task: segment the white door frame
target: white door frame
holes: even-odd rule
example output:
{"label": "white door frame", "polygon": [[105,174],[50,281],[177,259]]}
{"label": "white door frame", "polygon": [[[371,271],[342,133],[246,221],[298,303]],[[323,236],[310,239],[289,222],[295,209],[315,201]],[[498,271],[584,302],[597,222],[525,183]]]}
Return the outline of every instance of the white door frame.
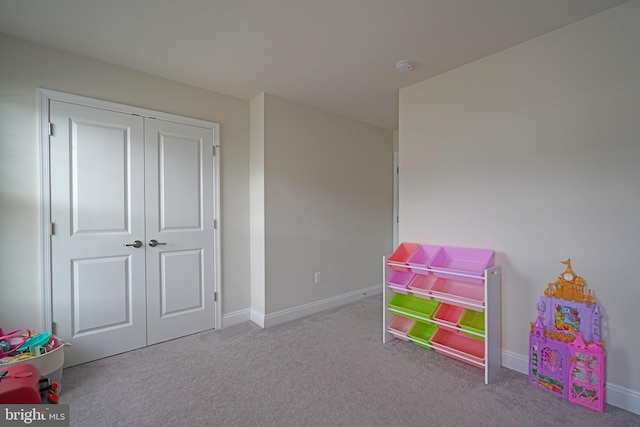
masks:
{"label": "white door frame", "polygon": [[52,331],[52,276],[51,253],[51,210],[50,187],[49,109],[50,101],[54,100],[135,115],[208,128],[212,128],[215,154],[214,161],[214,176],[215,180],[214,191],[214,220],[216,224],[214,232],[214,290],[217,296],[215,303],[215,329],[222,328],[222,313],[220,233],[221,229],[220,212],[220,153],[219,124],[212,122],[165,113],[137,107],[44,89],[38,87],[39,132],[41,187],[40,215],[41,219],[42,277],[42,289],[43,331]]}
{"label": "white door frame", "polygon": [[399,153],[395,150],[393,157],[393,224],[393,246],[394,250],[399,244],[398,240],[399,230]]}

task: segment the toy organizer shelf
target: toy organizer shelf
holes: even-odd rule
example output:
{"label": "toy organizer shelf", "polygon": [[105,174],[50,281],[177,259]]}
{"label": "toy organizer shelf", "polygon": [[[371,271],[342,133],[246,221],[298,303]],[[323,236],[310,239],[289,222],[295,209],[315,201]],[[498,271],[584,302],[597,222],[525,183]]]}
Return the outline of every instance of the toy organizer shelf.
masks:
{"label": "toy organizer shelf", "polygon": [[390,257],[383,258],[383,281],[385,288],[383,295],[383,342],[386,343],[393,339],[399,339],[440,353],[484,370],[486,385],[497,374],[501,365],[500,268],[492,265],[493,251],[402,243]]}

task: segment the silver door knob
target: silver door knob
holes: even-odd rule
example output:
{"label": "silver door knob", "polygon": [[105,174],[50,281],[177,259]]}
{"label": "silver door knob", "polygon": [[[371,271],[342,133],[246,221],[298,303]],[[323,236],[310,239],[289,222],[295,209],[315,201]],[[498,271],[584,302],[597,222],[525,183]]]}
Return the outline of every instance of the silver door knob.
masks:
{"label": "silver door knob", "polygon": [[166,243],[159,242],[154,239],[153,239],[149,241],[149,246],[151,247],[155,247],[159,245],[166,245]]}
{"label": "silver door knob", "polygon": [[124,244],[124,246],[131,246],[135,248],[139,248],[143,246],[143,245],[142,241],[138,240],[135,240],[134,243]]}

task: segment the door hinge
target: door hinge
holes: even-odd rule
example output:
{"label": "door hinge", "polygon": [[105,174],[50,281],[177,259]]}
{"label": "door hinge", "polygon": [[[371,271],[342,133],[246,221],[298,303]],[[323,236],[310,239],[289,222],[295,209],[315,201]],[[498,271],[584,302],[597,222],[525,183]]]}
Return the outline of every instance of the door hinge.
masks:
{"label": "door hinge", "polygon": [[399,167],[395,168],[397,169],[396,172],[398,175],[399,173]]}
{"label": "door hinge", "polygon": [[53,135],[53,124],[50,122],[48,122],[48,135],[51,136]]}
{"label": "door hinge", "polygon": [[52,322],[51,327],[51,333],[52,335],[56,335],[57,331],[57,326],[56,322]]}
{"label": "door hinge", "polygon": [[214,302],[217,302],[217,292],[214,292]]}
{"label": "door hinge", "polygon": [[396,222],[399,223],[399,216],[396,217]]}
{"label": "door hinge", "polygon": [[213,222],[213,228],[216,229],[217,229],[217,219],[214,219]]}
{"label": "door hinge", "polygon": [[215,158],[216,154],[216,146],[214,146],[216,145],[212,146],[212,153]]}
{"label": "door hinge", "polygon": [[49,228],[48,226],[49,230],[47,231],[49,231],[49,235],[52,236],[54,235],[55,231],[54,223],[49,223]]}

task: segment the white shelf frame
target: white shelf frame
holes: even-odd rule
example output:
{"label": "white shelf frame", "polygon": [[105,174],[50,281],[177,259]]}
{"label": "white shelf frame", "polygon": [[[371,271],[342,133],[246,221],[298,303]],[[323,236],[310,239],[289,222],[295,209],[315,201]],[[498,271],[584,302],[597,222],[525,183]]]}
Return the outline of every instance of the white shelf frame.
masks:
{"label": "white shelf frame", "polygon": [[[464,330],[465,333],[475,335],[484,339],[485,353],[484,363],[479,363],[475,360],[458,353],[454,353],[441,348],[437,351],[466,360],[473,365],[483,369],[485,374],[485,385],[489,383],[498,373],[501,367],[501,270],[498,265],[485,270],[483,276],[471,275],[436,269],[411,267],[431,273],[444,273],[456,276],[483,280],[483,284],[477,286],[484,286],[484,299],[483,304],[471,303],[465,299],[454,296],[443,296],[439,295],[434,299],[478,311],[484,311],[485,315],[484,334]],[[408,267],[404,264],[399,264],[387,261],[387,257],[383,257],[383,265],[382,272],[384,288],[383,297],[383,343],[387,343],[394,339],[400,339],[394,333],[389,331],[389,326],[395,314],[403,315],[402,310],[388,308],[388,302],[396,293],[388,286],[387,277],[387,266]],[[425,322],[433,323],[454,330],[462,330],[462,328],[433,319],[422,318],[413,314],[405,313],[405,317],[418,318]],[[432,348],[432,344],[406,336],[406,340],[414,341]],[[416,292],[416,293],[434,298],[434,296],[426,292]]]}

